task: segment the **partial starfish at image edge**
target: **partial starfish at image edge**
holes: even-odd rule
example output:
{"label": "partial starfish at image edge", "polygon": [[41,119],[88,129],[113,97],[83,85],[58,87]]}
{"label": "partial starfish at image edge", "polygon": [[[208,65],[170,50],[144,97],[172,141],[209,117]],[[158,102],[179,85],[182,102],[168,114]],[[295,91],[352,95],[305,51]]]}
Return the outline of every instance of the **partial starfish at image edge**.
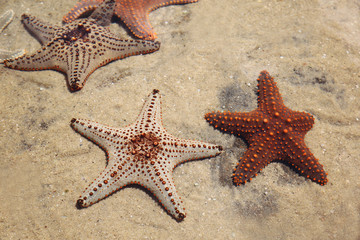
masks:
{"label": "partial starfish at image edge", "polygon": [[[157,37],[156,33],[150,23],[149,17],[149,13],[161,7],[172,5],[178,5],[183,4],[194,3],[199,0],[116,0],[116,4],[114,14],[124,23],[134,36],[141,39],[154,41]],[[75,5],[63,18],[63,22],[68,23],[73,21],[78,18],[83,14],[87,12],[97,8],[104,0],[82,0]]]}

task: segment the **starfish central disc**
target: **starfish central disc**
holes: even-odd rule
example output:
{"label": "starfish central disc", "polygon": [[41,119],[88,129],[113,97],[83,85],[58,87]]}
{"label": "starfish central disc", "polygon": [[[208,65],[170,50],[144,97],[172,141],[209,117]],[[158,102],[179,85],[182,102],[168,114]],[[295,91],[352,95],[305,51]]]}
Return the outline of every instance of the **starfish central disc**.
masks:
{"label": "starfish central disc", "polygon": [[157,157],[158,153],[163,149],[159,144],[160,144],[161,139],[150,132],[151,133],[143,133],[136,136],[129,141],[129,145],[128,149],[130,154],[134,155],[134,162],[136,162],[140,161],[146,164],[149,161],[154,161]]}
{"label": "starfish central disc", "polygon": [[91,31],[91,29],[87,27],[86,27],[81,23],[80,23],[72,29],[62,35],[63,40],[64,38],[65,43],[70,44],[74,43],[79,40],[81,39],[84,43],[85,42],[89,41],[88,36]]}

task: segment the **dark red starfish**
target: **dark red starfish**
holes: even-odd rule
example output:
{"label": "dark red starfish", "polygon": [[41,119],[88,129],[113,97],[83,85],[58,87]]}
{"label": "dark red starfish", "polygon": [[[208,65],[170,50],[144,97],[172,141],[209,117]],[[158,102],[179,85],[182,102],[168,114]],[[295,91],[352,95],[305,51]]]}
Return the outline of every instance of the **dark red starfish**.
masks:
{"label": "dark red starfish", "polygon": [[[153,40],[157,38],[156,33],[154,32],[149,20],[149,13],[161,7],[171,5],[184,4],[196,2],[199,0],[116,0],[116,4],[114,13],[118,16],[136,37],[146,40]],[[74,20],[84,13],[88,11],[92,10],[98,7],[104,0],[82,0],[75,5],[70,11],[69,13],[64,16],[63,21],[66,23],[70,22]]]}
{"label": "dark red starfish", "polygon": [[310,151],[304,141],[305,134],[311,129],[314,123],[314,117],[308,113],[293,111],[285,106],[275,82],[267,71],[262,71],[258,79],[258,109],[245,113],[239,112],[214,112],[205,114],[205,119],[215,128],[227,133],[242,137],[248,144],[248,148],[234,170],[233,177],[234,184],[239,185],[247,182],[266,166],[273,161],[279,161],[287,163],[297,171],[301,175],[321,185],[325,185],[328,181],[323,167]]}

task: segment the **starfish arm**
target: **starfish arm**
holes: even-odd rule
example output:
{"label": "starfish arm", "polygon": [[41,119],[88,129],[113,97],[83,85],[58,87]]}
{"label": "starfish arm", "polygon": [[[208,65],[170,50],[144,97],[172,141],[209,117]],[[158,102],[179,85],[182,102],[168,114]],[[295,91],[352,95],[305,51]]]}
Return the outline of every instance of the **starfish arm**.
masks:
{"label": "starfish arm", "polygon": [[6,29],[6,27],[12,20],[14,15],[14,11],[13,10],[9,10],[5,12],[0,18],[0,32],[2,32],[5,27]]}
{"label": "starfish arm", "polygon": [[293,133],[287,144],[289,147],[284,149],[286,156],[283,161],[288,162],[288,164],[292,166],[299,174],[321,185],[325,185],[328,182],[327,175],[323,168],[323,165],[319,163],[319,160],[312,154],[310,150],[306,145],[304,141],[304,137],[300,135]]}
{"label": "starfish arm", "polygon": [[[157,37],[155,32],[154,32],[149,20],[149,15],[148,17],[149,12],[143,7],[147,2],[142,0],[137,2],[127,0],[116,3],[115,13],[128,28],[135,37],[147,40],[155,40]],[[147,1],[150,2],[152,1]]]}
{"label": "starfish arm", "polygon": [[195,140],[179,139],[174,137],[169,134],[166,134],[160,144],[164,150],[162,154],[164,158],[171,158],[172,160],[173,167],[177,167],[176,166],[187,161],[214,157],[220,154],[223,150],[222,146],[218,145]]}
{"label": "starfish arm", "polygon": [[59,56],[59,62],[65,63],[65,71],[67,75],[67,79],[68,85],[71,91],[77,91],[82,89],[86,82],[89,76],[98,68],[106,64],[106,62],[103,63],[103,57],[99,57],[104,54],[104,51],[100,49],[96,52],[90,48],[83,48],[82,44],[76,45],[68,48],[65,56]]}
{"label": "starfish arm", "polygon": [[[84,190],[82,194],[77,201],[77,208],[83,208],[88,207],[109,196],[117,191],[122,188],[132,183],[132,177],[123,177],[125,173],[120,168],[119,170],[118,166],[108,164],[104,171]],[[110,161],[112,157],[110,157],[109,160]]]}
{"label": "starfish arm", "polygon": [[71,90],[76,91],[82,89],[88,78],[96,69],[107,64],[112,61],[125,58],[130,56],[150,53],[158,50],[160,46],[160,42],[155,42],[139,40],[124,40],[116,37],[110,33],[102,32],[102,37],[105,39],[99,43],[90,43],[94,48],[84,47],[84,44],[78,44],[78,45],[70,48],[69,53],[66,60],[67,64],[66,70],[67,74],[67,79]]}
{"label": "starfish arm", "polygon": [[136,120],[136,125],[135,123],[136,128],[145,128],[147,132],[148,131],[164,131],[162,124],[161,102],[161,96],[158,89],[153,89],[153,90],[148,96]]}
{"label": "starfish arm", "polygon": [[80,17],[83,13],[96,9],[104,0],[84,0],[82,1],[77,3],[63,18],[63,22],[65,23],[69,23]]}
{"label": "starfish arm", "polygon": [[147,41],[143,40],[123,39],[119,38],[113,34],[108,32],[104,34],[106,40],[103,46],[108,51],[107,56],[111,59],[121,59],[129,56],[152,53],[160,49],[160,45],[161,45],[159,41]]}
{"label": "starfish arm", "polygon": [[57,43],[51,42],[48,45],[44,46],[35,53],[31,55],[25,55],[12,59],[5,59],[4,63],[6,67],[18,70],[32,71],[39,70],[53,69],[56,70],[63,71],[63,69],[59,68],[58,62],[56,61],[58,48]]}
{"label": "starfish arm", "polygon": [[95,19],[98,25],[105,26],[109,26],[111,22],[111,18],[112,18],[114,12],[115,0],[106,0],[98,6],[95,11],[91,14],[90,18]]}
{"label": "starfish arm", "polygon": [[160,7],[171,5],[192,3],[198,0],[179,0],[175,1],[163,0],[140,0],[136,2],[129,0],[123,0],[116,3],[115,13],[125,24],[136,37],[147,40],[153,40],[157,38],[156,33],[154,32],[149,20],[149,13],[155,10]]}
{"label": "starfish arm", "polygon": [[276,112],[276,109],[281,108],[281,109],[286,108],[283,104],[283,101],[278,88],[275,81],[274,80],[267,71],[262,71],[259,76],[257,80],[258,82],[258,109],[271,116],[273,115],[275,109]]}
{"label": "starfish arm", "polygon": [[107,155],[114,153],[112,151],[113,145],[116,141],[113,139],[118,139],[122,133],[122,131],[118,129],[115,129],[105,125],[103,125],[97,122],[83,119],[77,119],[73,118],[71,121],[71,126],[72,128],[83,136],[97,144],[107,153]]}
{"label": "starfish arm", "polygon": [[258,141],[254,141],[245,152],[243,157],[242,157],[234,170],[232,177],[233,181],[236,185],[244,184],[249,181],[251,181],[254,176],[266,166],[277,158],[275,153],[271,149],[270,144],[263,144]]}
{"label": "starfish arm", "polygon": [[291,111],[291,113],[287,116],[286,114],[283,118],[287,120],[288,126],[292,128],[292,129],[296,129],[297,133],[298,132],[303,138],[307,132],[311,129],[314,123],[314,117],[310,114],[305,112]]}
{"label": "starfish arm", "polygon": [[229,133],[235,135],[240,136],[248,142],[252,135],[258,132],[263,132],[267,123],[267,119],[263,113],[259,111],[255,110],[250,112],[245,113],[237,112],[232,113],[230,112],[215,112],[207,113],[205,116],[206,121],[215,128],[225,133]]}
{"label": "starfish arm", "polygon": [[25,14],[23,14],[22,17],[22,21],[25,26],[30,32],[34,34],[41,44],[43,44],[50,41],[54,36],[56,31],[60,28],[56,26],[52,26],[52,25],[37,18],[33,16]]}
{"label": "starfish arm", "polygon": [[9,59],[13,59],[24,55],[25,54],[25,50],[24,49],[18,50],[13,51],[3,50],[0,49],[0,63],[2,63],[6,60]]}
{"label": "starfish arm", "polygon": [[176,189],[173,179],[172,172],[172,168],[164,168],[164,165],[157,163],[155,163],[157,171],[155,172],[149,173],[149,177],[151,175],[156,176],[156,178],[152,179],[150,177],[145,180],[139,181],[134,182],[144,187],[154,194],[154,195],[167,212],[173,216],[173,217],[179,221],[183,220],[186,216],[185,209],[183,205],[183,202]]}

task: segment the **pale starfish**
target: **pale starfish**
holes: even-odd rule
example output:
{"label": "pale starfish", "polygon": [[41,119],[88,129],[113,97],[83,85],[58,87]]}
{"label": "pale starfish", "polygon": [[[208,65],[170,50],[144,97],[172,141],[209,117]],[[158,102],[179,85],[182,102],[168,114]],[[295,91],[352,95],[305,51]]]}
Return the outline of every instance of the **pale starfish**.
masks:
{"label": "pale starfish", "polygon": [[114,60],[123,58],[134,55],[150,53],[158,50],[160,46],[160,42],[155,42],[140,40],[124,40],[111,33],[106,26],[109,26],[115,3],[114,0],[108,0],[101,4],[92,14],[89,18],[76,20],[61,27],[53,26],[38,19],[24,14],[22,20],[26,27],[38,37],[43,47],[31,56],[26,55],[12,60],[6,60],[4,65],[10,68],[21,70],[37,70],[52,69],[61,71],[66,73],[69,86],[72,91],[81,90],[90,74],[98,68]]}
{"label": "pale starfish", "polygon": [[[150,23],[149,17],[149,13],[161,7],[172,5],[192,3],[199,1],[197,0],[116,0],[116,6],[114,12],[136,37],[147,40],[153,40],[157,38],[157,36],[152,27]],[[105,0],[82,0],[73,7],[68,14],[64,16],[63,21],[67,23],[73,21],[79,17],[84,13],[90,11],[94,9],[101,4]]]}
{"label": "pale starfish", "polygon": [[[0,63],[2,63],[7,59],[19,57],[25,54],[25,50],[24,49],[12,51],[0,49]],[[7,10],[0,18],[0,33],[3,31],[12,20],[14,15],[14,11],[12,10]]]}
{"label": "pale starfish", "polygon": [[185,210],[183,206],[182,201],[177,192],[173,181],[172,172],[176,166],[186,161],[216,156],[222,151],[222,147],[217,145],[203,142],[176,138],[168,133],[164,128],[162,124],[161,107],[160,95],[158,90],[153,90],[144,105],[135,123],[123,128],[112,128],[92,121],[79,119],[72,119],[71,125],[75,130],[101,147],[106,152],[108,159],[108,164],[104,171],[85,190],[77,202],[77,207],[82,208],[87,207],[110,195],[120,189],[131,184],[137,184],[149,190],[157,197],[159,201],[168,213],[178,220],[182,220],[185,216]]}

